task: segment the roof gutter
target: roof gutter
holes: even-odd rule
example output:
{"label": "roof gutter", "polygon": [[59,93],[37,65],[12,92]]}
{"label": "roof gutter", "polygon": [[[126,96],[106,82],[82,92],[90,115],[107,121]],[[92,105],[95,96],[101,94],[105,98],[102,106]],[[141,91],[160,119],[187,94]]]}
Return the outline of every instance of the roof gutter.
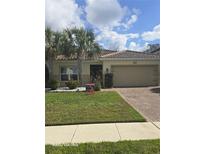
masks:
{"label": "roof gutter", "polygon": [[149,60],[153,61],[157,61],[161,59],[159,58],[99,58],[99,60],[106,61],[110,61],[110,60],[114,61],[112,60],[116,61],[121,60],[125,61],[130,60],[136,60],[143,61],[147,60],[151,61]]}

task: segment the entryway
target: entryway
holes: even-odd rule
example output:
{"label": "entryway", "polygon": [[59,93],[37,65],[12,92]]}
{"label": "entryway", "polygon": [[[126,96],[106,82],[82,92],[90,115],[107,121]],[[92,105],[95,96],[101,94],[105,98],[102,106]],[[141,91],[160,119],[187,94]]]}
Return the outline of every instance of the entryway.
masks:
{"label": "entryway", "polygon": [[94,65],[90,65],[90,78],[91,82],[95,83],[95,82],[99,81],[101,84],[102,86],[102,80],[103,82],[102,78],[103,80],[102,71],[102,65],[96,65],[98,64]]}

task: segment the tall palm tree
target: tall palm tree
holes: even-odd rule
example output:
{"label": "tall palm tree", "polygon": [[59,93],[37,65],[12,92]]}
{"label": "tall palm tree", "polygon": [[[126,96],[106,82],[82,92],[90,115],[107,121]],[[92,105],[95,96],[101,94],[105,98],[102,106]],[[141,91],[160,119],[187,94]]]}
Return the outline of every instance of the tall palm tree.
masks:
{"label": "tall palm tree", "polygon": [[53,62],[61,47],[61,32],[55,32],[50,29],[52,28],[47,27],[45,30],[45,57],[46,63],[48,67],[50,75],[51,73],[52,75],[52,72]]}
{"label": "tall palm tree", "polygon": [[48,26],[45,30],[45,57],[46,59],[44,60],[48,61],[49,61],[49,60],[52,55],[52,47],[53,45],[52,44],[53,40],[52,42],[53,36],[53,32]]}
{"label": "tall palm tree", "polygon": [[74,44],[71,32],[69,29],[64,29],[61,34],[61,39],[60,43],[61,41],[59,52],[63,54],[64,55],[68,56],[68,57],[72,56],[73,53],[74,55]]}
{"label": "tall palm tree", "polygon": [[95,41],[95,36],[92,30],[86,30],[82,28],[78,29],[79,28],[74,28],[70,30],[71,34],[71,36],[73,43],[74,49],[73,49],[76,54],[77,58],[78,73],[80,82],[82,83],[82,60],[84,60],[86,56],[87,57],[92,57],[99,53],[100,53],[101,48],[100,47]]}
{"label": "tall palm tree", "polygon": [[65,29],[61,32],[55,32],[50,29],[51,28],[46,28],[45,33],[45,46],[46,58],[46,62],[49,68],[51,75],[52,73],[53,62],[56,57],[56,55],[60,53],[65,55],[69,57],[76,54],[77,60],[78,74],[80,82],[82,83],[82,60],[84,60],[86,56],[87,57],[91,57],[96,56],[99,52],[100,54],[101,47],[95,41],[95,36],[92,30],[86,30],[82,28]]}

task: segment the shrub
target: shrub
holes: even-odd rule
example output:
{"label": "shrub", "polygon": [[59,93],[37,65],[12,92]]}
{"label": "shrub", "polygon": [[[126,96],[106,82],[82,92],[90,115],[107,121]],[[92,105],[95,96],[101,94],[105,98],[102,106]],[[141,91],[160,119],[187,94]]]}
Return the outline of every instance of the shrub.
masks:
{"label": "shrub", "polygon": [[105,88],[112,88],[113,86],[113,74],[111,73],[106,73],[105,76]]}
{"label": "shrub", "polygon": [[73,89],[77,88],[78,85],[79,87],[79,82],[74,80],[71,80],[65,83],[68,88],[69,86],[69,89]]}
{"label": "shrub", "polygon": [[95,91],[100,91],[101,89],[101,83],[100,82],[96,82],[94,88]]}
{"label": "shrub", "polygon": [[50,90],[54,90],[57,89],[59,86],[59,82],[56,80],[53,80],[49,81],[49,87],[52,89]]}

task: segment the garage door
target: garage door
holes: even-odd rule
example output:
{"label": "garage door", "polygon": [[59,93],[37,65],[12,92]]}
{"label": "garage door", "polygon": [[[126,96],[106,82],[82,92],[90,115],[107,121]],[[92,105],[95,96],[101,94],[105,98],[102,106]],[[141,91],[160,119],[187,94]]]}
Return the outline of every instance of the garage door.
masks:
{"label": "garage door", "polygon": [[113,76],[113,86],[116,87],[127,87],[144,86],[153,86],[158,84],[159,76],[158,66],[112,66]]}

